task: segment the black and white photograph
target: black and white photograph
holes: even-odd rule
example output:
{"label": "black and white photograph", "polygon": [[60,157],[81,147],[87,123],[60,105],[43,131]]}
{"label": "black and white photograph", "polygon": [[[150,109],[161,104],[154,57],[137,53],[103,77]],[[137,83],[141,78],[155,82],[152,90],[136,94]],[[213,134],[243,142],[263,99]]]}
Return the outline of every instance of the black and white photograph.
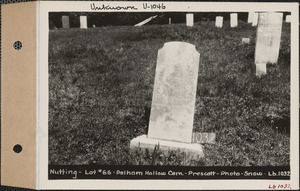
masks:
{"label": "black and white photograph", "polygon": [[140,3],[150,11],[134,11],[136,6],[112,5],[90,2],[89,6],[92,11],[49,11],[48,16],[48,180],[75,179],[198,179],[268,179],[289,180],[291,161],[291,69],[293,64],[291,60],[291,12],[279,10],[265,11],[242,10],[230,11],[188,11],[166,11],[164,3]]}
{"label": "black and white photograph", "polygon": [[299,190],[299,11],[299,2],[248,2],[130,1],[19,0],[14,3],[0,3],[1,43],[1,169],[0,190],[13,188],[45,190],[248,190]]}

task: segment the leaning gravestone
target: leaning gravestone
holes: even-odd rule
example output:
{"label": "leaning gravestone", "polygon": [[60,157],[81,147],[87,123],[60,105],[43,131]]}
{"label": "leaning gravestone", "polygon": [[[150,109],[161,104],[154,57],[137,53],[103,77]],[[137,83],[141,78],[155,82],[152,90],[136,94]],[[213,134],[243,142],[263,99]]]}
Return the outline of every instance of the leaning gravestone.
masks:
{"label": "leaning gravestone", "polygon": [[249,12],[248,15],[248,23],[252,23],[253,21],[254,16],[254,12]]}
{"label": "leaning gravestone", "polygon": [[141,22],[136,24],[136,25],[133,26],[138,27],[145,25],[146,24],[157,17],[157,15],[153,16],[152,16],[146,19]]}
{"label": "leaning gravestone", "polygon": [[152,150],[158,146],[160,150],[166,153],[170,150],[179,150],[185,152],[189,158],[204,157],[202,145],[196,143],[192,143],[194,113],[198,73],[199,59],[200,55],[196,50],[194,45],[183,42],[169,42],[164,44],[163,48],[158,51],[158,55],[153,94],[152,104],[149,125],[148,136],[143,135],[131,140],[130,145],[130,149],[141,148],[146,148]]}
{"label": "leaning gravestone", "polygon": [[237,27],[238,25],[238,17],[237,13],[233,13],[231,14],[230,15],[230,27]]}
{"label": "leaning gravestone", "polygon": [[69,29],[70,28],[69,17],[70,16],[62,16],[62,25],[63,29]]}
{"label": "leaning gravestone", "polygon": [[186,14],[186,26],[188,26],[192,27],[194,24],[194,15],[192,14]]}
{"label": "leaning gravestone", "polygon": [[254,13],[253,17],[252,26],[257,26],[258,22],[258,13]]}
{"label": "leaning gravestone", "polygon": [[86,29],[87,27],[87,16],[80,16],[80,28],[82,28]]}
{"label": "leaning gravestone", "polygon": [[223,17],[222,16],[218,16],[216,17],[215,26],[218,28],[222,28],[223,24]]}

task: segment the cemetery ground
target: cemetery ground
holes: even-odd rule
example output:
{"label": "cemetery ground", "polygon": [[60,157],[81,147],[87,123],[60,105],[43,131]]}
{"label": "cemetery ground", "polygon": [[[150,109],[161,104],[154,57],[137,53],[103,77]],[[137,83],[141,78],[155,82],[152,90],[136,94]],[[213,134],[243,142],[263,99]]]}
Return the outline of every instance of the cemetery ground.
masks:
{"label": "cemetery ground", "polygon": [[[268,64],[267,75],[260,78],[255,76],[254,54],[255,46],[256,28],[239,20],[238,28],[231,28],[226,20],[222,28],[216,28],[213,22],[207,22],[195,23],[194,27],[187,27],[183,24],[161,25],[152,25],[139,27],[127,26],[115,26],[84,29],[50,30],[49,47],[49,163],[60,165],[104,164],[113,165],[185,165],[208,166],[273,166],[289,165],[290,157],[290,30],[289,24],[283,23],[280,53],[278,63],[273,65]],[[146,133],[150,114],[156,64],[158,50],[163,47],[163,43],[171,41],[184,41],[195,45],[200,57],[197,91],[194,120],[194,132],[211,132],[216,133],[216,144],[204,144],[205,157],[195,161],[186,161],[183,153],[171,151],[169,156],[165,156],[158,150],[151,152],[129,152],[129,143],[131,139]],[[250,44],[242,44],[242,38],[251,38]]]}

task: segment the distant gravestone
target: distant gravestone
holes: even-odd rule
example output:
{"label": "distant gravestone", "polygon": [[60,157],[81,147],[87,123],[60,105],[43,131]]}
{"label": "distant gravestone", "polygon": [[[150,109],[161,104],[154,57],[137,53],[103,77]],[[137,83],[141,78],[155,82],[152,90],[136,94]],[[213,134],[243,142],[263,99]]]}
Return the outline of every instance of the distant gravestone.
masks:
{"label": "distant gravestone", "polygon": [[250,42],[250,38],[242,38],[242,44],[249,44]]}
{"label": "distant gravestone", "polygon": [[254,18],[254,12],[249,12],[248,15],[248,23],[252,23]]}
{"label": "distant gravestone", "polygon": [[237,13],[233,13],[231,14],[230,15],[230,27],[237,27],[238,25],[238,17]]}
{"label": "distant gravestone", "polygon": [[93,28],[96,28],[96,25],[93,25]]}
{"label": "distant gravestone", "polygon": [[137,27],[142,26],[146,24],[157,17],[157,15],[153,16],[152,16],[146,19],[139,23],[138,23],[135,25],[133,26],[139,26]]}
{"label": "distant gravestone", "polygon": [[216,27],[221,28],[222,28],[223,24],[223,17],[221,16],[217,16],[216,18],[215,25]]}
{"label": "distant gravestone", "polygon": [[258,22],[258,13],[254,13],[253,16],[252,26],[257,26]]}
{"label": "distant gravestone", "polygon": [[290,23],[291,21],[291,15],[286,15],[286,20],[285,21],[286,23]]}
{"label": "distant gravestone", "polygon": [[259,64],[256,64],[256,76],[260,77],[267,74],[267,64],[263,63]]}
{"label": "distant gravestone", "polygon": [[275,13],[271,12],[273,13],[259,13],[259,20],[257,30],[256,44],[255,51],[255,64],[277,63],[279,52],[281,38],[282,22],[283,13]]}
{"label": "distant gravestone", "polygon": [[169,18],[169,24],[171,24],[171,18]]}
{"label": "distant gravestone", "polygon": [[62,25],[63,29],[69,29],[70,27],[69,16],[62,16]]}
{"label": "distant gravestone", "polygon": [[131,149],[137,147],[154,149],[155,146],[159,145],[159,148],[163,151],[176,150],[180,149],[193,157],[201,157],[204,155],[202,146],[196,143],[192,143],[193,129],[193,124],[195,105],[197,83],[199,62],[200,55],[196,50],[194,45],[183,42],[169,42],[164,44],[163,48],[158,51],[158,55],[155,76],[152,104],[149,124],[148,137],[145,135],[140,136],[132,140],[130,144]]}
{"label": "distant gravestone", "polygon": [[80,16],[80,28],[86,29],[87,27],[87,16]]}
{"label": "distant gravestone", "polygon": [[194,15],[192,14],[186,14],[186,26],[188,26],[192,27],[194,24]]}

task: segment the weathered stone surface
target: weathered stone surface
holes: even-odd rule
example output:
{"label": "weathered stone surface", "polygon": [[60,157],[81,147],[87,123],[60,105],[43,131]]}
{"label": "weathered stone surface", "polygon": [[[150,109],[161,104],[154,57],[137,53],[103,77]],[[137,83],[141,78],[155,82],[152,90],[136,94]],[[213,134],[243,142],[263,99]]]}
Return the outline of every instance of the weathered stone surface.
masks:
{"label": "weathered stone surface", "polygon": [[67,29],[70,28],[69,17],[70,16],[62,16],[62,25],[63,29]]}
{"label": "weathered stone surface", "polygon": [[237,13],[231,13],[230,16],[230,27],[237,27],[238,25],[238,17]]}
{"label": "weathered stone surface", "polygon": [[254,13],[253,17],[252,26],[257,26],[258,22],[258,13]]}
{"label": "weathered stone surface", "polygon": [[183,143],[179,142],[162,140],[147,138],[146,135],[142,135],[135,138],[130,141],[130,151],[134,151],[138,149],[146,149],[150,150],[150,152],[154,150],[155,148],[161,151],[167,156],[171,153],[169,152],[172,151],[184,152],[186,157],[186,160],[195,160],[204,157],[203,146],[197,143]]}
{"label": "weathered stone surface", "polygon": [[223,24],[223,17],[221,16],[217,16],[216,18],[215,25],[216,27],[221,28],[222,28]]}
{"label": "weathered stone surface", "polygon": [[260,77],[267,74],[267,64],[262,63],[260,64],[256,64],[256,76],[259,76]]}
{"label": "weathered stone surface", "polygon": [[282,21],[283,14],[281,13],[259,13],[259,20],[257,30],[256,44],[255,51],[255,64],[277,63],[278,58],[279,54],[280,43],[281,39]]}
{"label": "weathered stone surface", "polygon": [[248,15],[248,23],[252,23],[254,18],[254,12],[249,12]]}
{"label": "weathered stone surface", "polygon": [[86,29],[87,27],[87,16],[80,16],[80,28]]}
{"label": "weathered stone surface", "polygon": [[188,26],[192,27],[194,24],[194,15],[192,14],[186,14],[186,26]]}
{"label": "weathered stone surface", "polygon": [[164,47],[158,51],[158,59],[156,68],[155,79],[152,103],[148,135],[149,138],[174,141],[191,143],[193,127],[194,111],[196,94],[199,60],[200,55],[196,50],[194,45],[183,42],[169,42],[164,44]]}

